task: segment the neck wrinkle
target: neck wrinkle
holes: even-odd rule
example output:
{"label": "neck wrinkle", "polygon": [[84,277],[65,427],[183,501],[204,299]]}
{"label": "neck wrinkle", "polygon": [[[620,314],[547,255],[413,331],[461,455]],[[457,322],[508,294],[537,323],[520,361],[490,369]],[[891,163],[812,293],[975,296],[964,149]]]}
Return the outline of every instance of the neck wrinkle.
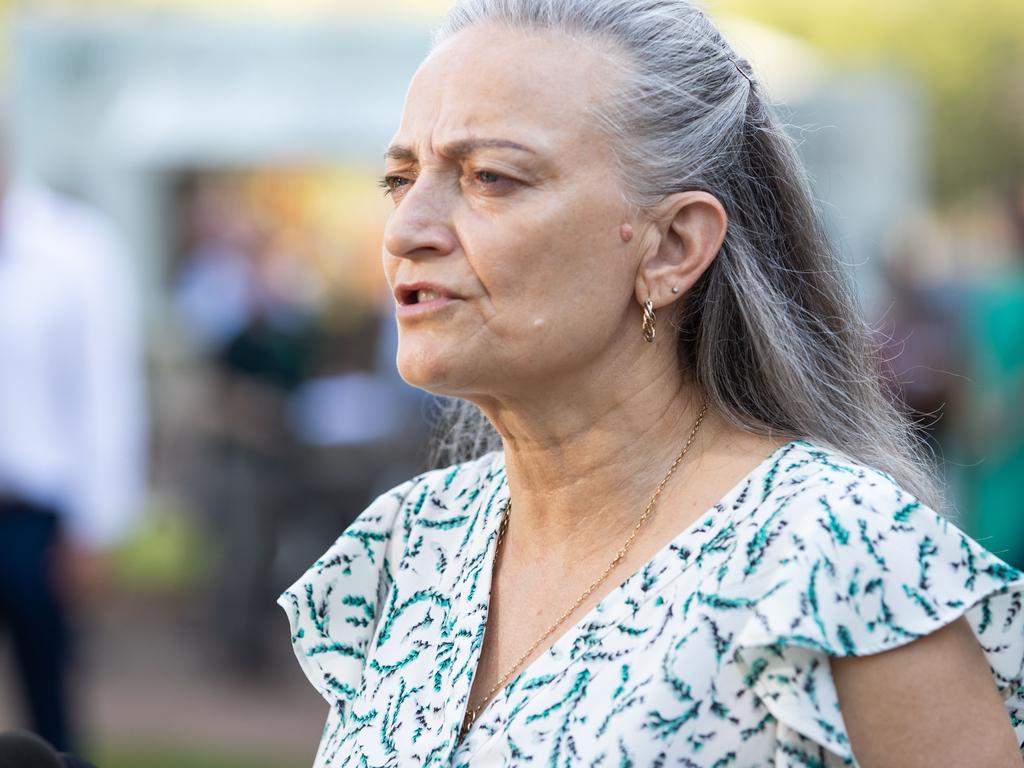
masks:
{"label": "neck wrinkle", "polygon": [[[643,428],[627,434],[606,430],[565,443],[530,450],[505,446],[505,462],[512,505],[510,523],[502,546],[519,562],[542,561],[569,565],[582,559],[600,556],[626,540],[688,439],[702,402],[681,388],[675,399],[649,417]],[[710,408],[686,453],[664,487],[647,522],[651,522],[672,489],[680,487],[699,470],[700,461],[720,430]]]}

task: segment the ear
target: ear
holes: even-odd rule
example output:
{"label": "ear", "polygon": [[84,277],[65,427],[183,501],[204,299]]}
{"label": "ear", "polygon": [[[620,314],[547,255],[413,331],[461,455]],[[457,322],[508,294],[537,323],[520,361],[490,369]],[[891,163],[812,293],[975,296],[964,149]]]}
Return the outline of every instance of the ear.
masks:
{"label": "ear", "polygon": [[[671,194],[649,212],[649,227],[646,234],[642,258],[637,273],[635,289],[639,304],[650,298],[655,308],[665,306],[684,296],[710,265],[719,252],[726,235],[728,220],[722,203],[711,194],[703,191],[688,191]],[[678,293],[672,293],[672,287],[679,288]]]}

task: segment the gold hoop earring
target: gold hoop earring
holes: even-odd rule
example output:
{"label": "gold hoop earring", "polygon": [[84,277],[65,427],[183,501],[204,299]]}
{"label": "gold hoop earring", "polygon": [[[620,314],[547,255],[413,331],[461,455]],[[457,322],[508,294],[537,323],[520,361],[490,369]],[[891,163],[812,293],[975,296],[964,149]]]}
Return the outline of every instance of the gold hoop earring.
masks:
{"label": "gold hoop earring", "polygon": [[648,342],[654,342],[656,331],[656,318],[653,309],[653,304],[651,299],[647,299],[644,303],[643,308],[643,322],[642,327],[644,339]]}

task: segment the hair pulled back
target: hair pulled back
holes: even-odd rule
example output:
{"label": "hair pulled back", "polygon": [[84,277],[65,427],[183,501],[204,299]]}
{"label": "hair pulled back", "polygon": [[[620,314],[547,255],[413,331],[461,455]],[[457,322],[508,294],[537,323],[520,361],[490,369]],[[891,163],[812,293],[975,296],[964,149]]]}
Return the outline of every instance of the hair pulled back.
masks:
{"label": "hair pulled back", "polygon": [[[688,0],[464,0],[456,4],[433,36],[433,48],[474,23],[498,22],[516,30],[550,30],[607,47],[617,73],[613,94],[592,107],[591,114],[612,146],[626,203],[643,209],[678,191],[704,190],[723,204],[730,221],[723,246],[709,268],[679,302],[674,321],[681,373],[707,395],[710,405],[735,426],[758,433],[800,435],[889,474],[898,484],[937,511],[949,511],[934,470],[904,410],[888,396],[881,374],[879,344],[856,303],[852,282],[829,241],[804,168],[791,139],[764,98],[748,63],[739,58],[704,12]],[[503,447],[498,433],[475,404],[453,397],[444,400],[430,460],[433,466],[464,461]]]}

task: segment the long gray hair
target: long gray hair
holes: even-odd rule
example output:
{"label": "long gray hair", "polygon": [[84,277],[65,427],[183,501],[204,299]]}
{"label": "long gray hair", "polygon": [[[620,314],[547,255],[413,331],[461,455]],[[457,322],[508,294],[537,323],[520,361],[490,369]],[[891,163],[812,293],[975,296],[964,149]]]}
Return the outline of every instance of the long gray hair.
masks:
{"label": "long gray hair", "polygon": [[[879,342],[858,308],[851,278],[832,249],[796,148],[766,101],[748,63],[738,57],[703,11],[687,0],[461,0],[434,33],[433,47],[477,22],[500,22],[514,29],[545,29],[605,45],[620,74],[613,96],[593,105],[592,114],[613,148],[626,203],[643,210],[675,192],[702,189],[718,198],[730,220],[723,246],[709,268],[681,300],[672,324],[677,336],[681,373],[708,397],[709,405],[735,426],[757,433],[801,436],[889,474],[902,487],[937,511],[950,512],[935,469],[903,408],[888,395],[881,376]],[[480,410],[467,400],[442,398],[430,460],[434,467],[466,460],[502,447],[500,436]]]}

